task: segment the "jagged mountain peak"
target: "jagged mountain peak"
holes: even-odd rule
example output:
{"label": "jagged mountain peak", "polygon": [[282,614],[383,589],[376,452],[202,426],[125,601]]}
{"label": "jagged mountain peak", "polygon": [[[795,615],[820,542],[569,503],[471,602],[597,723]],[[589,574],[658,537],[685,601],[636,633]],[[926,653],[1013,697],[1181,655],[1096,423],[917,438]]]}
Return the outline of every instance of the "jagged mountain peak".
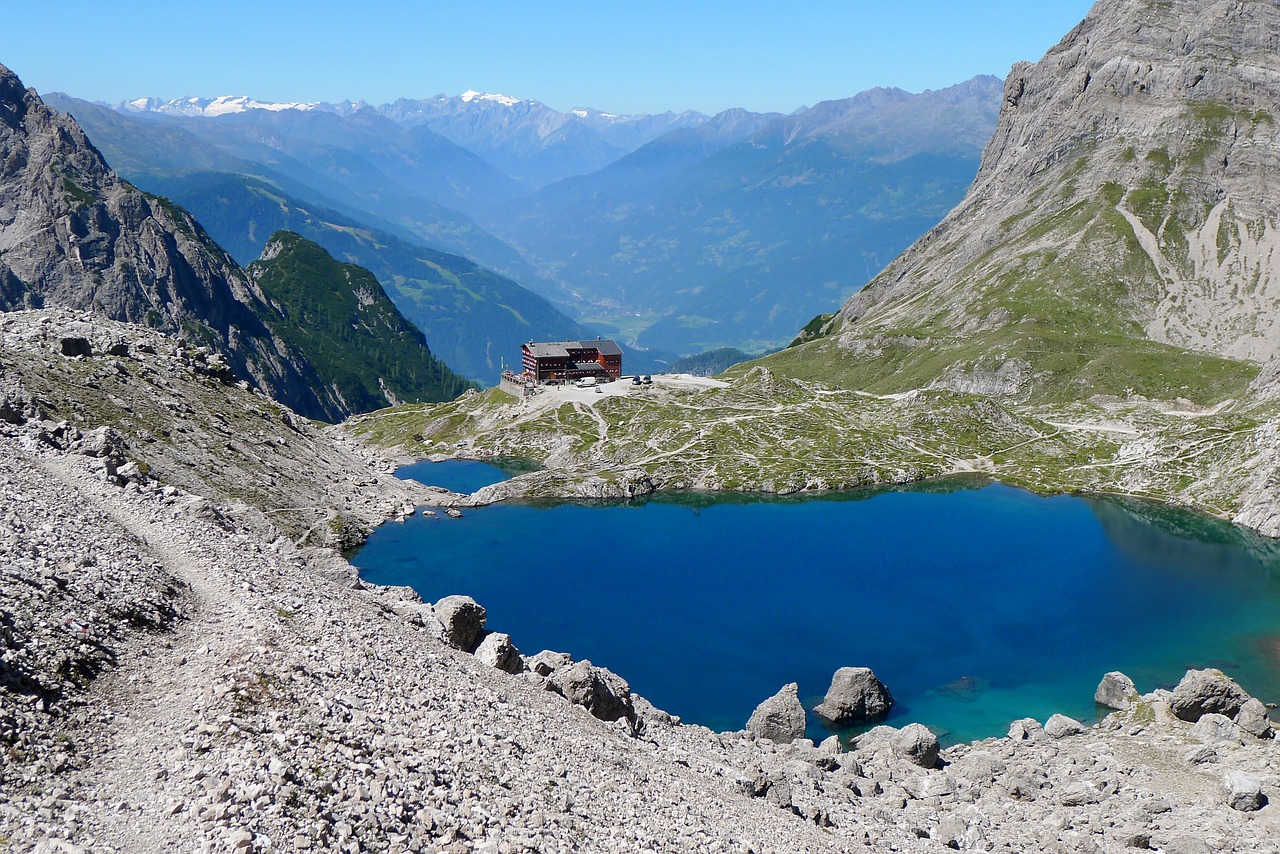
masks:
{"label": "jagged mountain peak", "polygon": [[251,379],[279,400],[308,416],[337,420],[346,410],[324,387],[307,358],[277,338],[270,323],[277,319],[258,288],[188,213],[162,198],[148,195],[116,176],[73,118],[47,107],[34,90],[26,90],[11,70],[0,70],[0,150],[7,154],[0,176],[0,310],[46,306],[88,311],[105,318],[153,327],[224,355],[238,377]]}
{"label": "jagged mountain peak", "polygon": [[[984,152],[980,172],[961,205],[841,309],[834,341],[847,353],[887,335],[906,348],[927,338],[933,366],[925,369],[923,355],[903,356],[920,371],[899,371],[899,380],[1026,394],[1052,386],[1061,394],[1089,393],[1165,395],[1199,387],[1195,375],[1221,369],[1235,377],[1226,389],[1280,351],[1280,272],[1270,248],[1280,239],[1280,200],[1274,181],[1280,170],[1280,131],[1273,111],[1280,97],[1280,5],[1236,0],[1102,1],[1038,63],[1018,63],[1007,78],[996,131]],[[1239,371],[1213,359],[1241,360]]]}

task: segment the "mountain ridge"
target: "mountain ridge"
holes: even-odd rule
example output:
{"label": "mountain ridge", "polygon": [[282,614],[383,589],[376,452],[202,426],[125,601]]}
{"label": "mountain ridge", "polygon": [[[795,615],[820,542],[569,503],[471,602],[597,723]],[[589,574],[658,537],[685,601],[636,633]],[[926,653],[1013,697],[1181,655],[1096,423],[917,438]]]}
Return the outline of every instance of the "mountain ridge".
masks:
{"label": "mountain ridge", "polygon": [[[725,132],[715,137],[712,124],[672,132],[594,174],[564,180],[515,203],[515,217],[485,224],[547,268],[551,277],[582,298],[661,315],[639,338],[641,344],[687,353],[727,345],[756,350],[784,345],[815,313],[830,312],[959,201],[977,169],[980,150],[995,123],[1001,87],[993,77],[918,95],[888,91],[820,104],[796,115],[766,117],[719,114]],[[896,105],[892,118],[869,122],[885,98]]]}
{"label": "mountain ridge", "polygon": [[[337,422],[354,410],[333,376],[317,367],[315,358],[332,367],[349,357],[356,340],[329,341],[324,349],[311,348],[281,308],[187,212],[164,197],[144,193],[114,173],[74,119],[49,108],[8,69],[0,65],[0,148],[8,153],[0,173],[0,310],[48,307],[77,309],[113,320],[144,325],[183,338],[209,366],[209,374],[225,382],[250,379],[272,397],[308,417]],[[432,361],[417,330],[410,333],[394,310],[379,304],[379,318],[367,313],[363,342],[411,338],[420,352],[396,351],[409,362],[380,362],[390,376],[421,373],[447,388],[428,392],[413,383],[395,386],[402,395],[440,400],[446,398],[451,375]],[[386,299],[375,283],[366,289],[371,303]],[[368,408],[368,395],[355,408]],[[341,298],[336,287],[327,298]]]}
{"label": "mountain ridge", "polygon": [[[1269,254],[1280,212],[1269,189],[1280,155],[1272,107],[1280,64],[1271,48],[1280,19],[1266,4],[1172,2],[1154,5],[1131,0],[1101,3],[1037,64],[1017,64],[1006,83],[1000,121],[969,194],[945,219],[844,306],[829,329],[837,336],[812,348],[829,349],[833,340],[856,360],[860,340],[922,331],[953,354],[977,348],[941,374],[909,370],[906,381],[936,381],[958,387],[975,372],[988,376],[1006,364],[1021,378],[1005,387],[1013,395],[1034,393],[1039,373],[1060,376],[1042,343],[1079,324],[1077,343],[1061,341],[1048,349],[1072,351],[1079,376],[1097,374],[1120,348],[1180,360],[1175,351],[1255,365],[1273,359],[1280,344],[1280,278]],[[1160,365],[1130,365],[1091,386],[1098,393],[1163,395]],[[1045,322],[1052,315],[1060,319],[1056,331]]]}
{"label": "mountain ridge", "polygon": [[426,336],[397,310],[374,275],[362,267],[339,262],[317,244],[291,231],[277,231],[267,240],[259,259],[246,267],[246,272],[288,323],[280,328],[281,338],[308,356],[348,412],[358,413],[403,403],[451,400],[474,386],[454,373],[432,354]]}
{"label": "mountain ridge", "polygon": [[8,298],[2,309],[49,305],[80,309],[186,336],[223,354],[239,377],[251,379],[304,414],[336,420],[343,412],[316,380],[305,358],[277,338],[263,318],[272,315],[261,293],[188,214],[161,198],[147,196],[114,174],[74,120],[54,113],[8,69],[0,64],[0,146],[9,153],[0,174],[0,272]]}

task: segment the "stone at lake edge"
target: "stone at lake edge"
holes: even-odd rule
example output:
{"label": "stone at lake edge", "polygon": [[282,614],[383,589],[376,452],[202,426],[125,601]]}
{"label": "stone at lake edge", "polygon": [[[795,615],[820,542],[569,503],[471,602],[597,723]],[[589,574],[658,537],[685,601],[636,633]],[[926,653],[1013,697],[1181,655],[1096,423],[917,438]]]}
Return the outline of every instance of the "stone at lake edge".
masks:
{"label": "stone at lake edge", "polygon": [[887,688],[876,676],[869,667],[841,667],[833,676],[831,684],[822,702],[813,711],[833,724],[850,724],[881,717],[889,711],[894,701]]}
{"label": "stone at lake edge", "polygon": [[803,737],[805,729],[805,711],[798,698],[798,684],[793,682],[786,685],[778,693],[761,703],[753,712],[747,724],[747,730],[759,737],[769,739],[777,743],[790,743]]}
{"label": "stone at lake edge", "polygon": [[935,767],[938,761],[939,743],[935,734],[922,724],[912,723],[898,731],[891,739],[891,747],[896,755],[926,769]]}
{"label": "stone at lake edge", "polygon": [[477,659],[495,668],[514,675],[523,671],[524,663],[518,649],[514,645],[509,635],[501,632],[487,632],[474,652]]}
{"label": "stone at lake edge", "polygon": [[1056,713],[1048,719],[1043,728],[1045,733],[1053,739],[1057,739],[1080,734],[1086,731],[1086,727],[1078,721],[1066,716]]}
{"label": "stone at lake edge", "polygon": [[451,595],[440,599],[434,606],[435,617],[443,628],[448,642],[456,648],[469,652],[474,651],[486,620],[486,610],[469,596],[459,595]]}
{"label": "stone at lake edge", "polygon": [[1202,670],[1189,670],[1175,688],[1170,704],[1171,710],[1177,718],[1194,723],[1206,714],[1215,713],[1234,718],[1250,697],[1235,681],[1219,670],[1210,668]]}
{"label": "stone at lake edge", "polygon": [[1138,696],[1138,692],[1134,683],[1126,674],[1117,671],[1113,671],[1104,675],[1094,695],[1095,703],[1116,710],[1125,710],[1132,706]]}
{"label": "stone at lake edge", "polygon": [[524,663],[528,670],[542,677],[548,677],[557,670],[572,664],[573,660],[570,654],[548,650],[543,650],[535,655],[524,659]]}
{"label": "stone at lake edge", "polygon": [[1258,738],[1266,739],[1271,737],[1274,727],[1268,716],[1267,708],[1263,703],[1255,698],[1250,698],[1241,708],[1236,716],[1235,721],[1240,728]]}
{"label": "stone at lake edge", "polygon": [[629,684],[621,677],[606,668],[594,666],[588,659],[554,671],[548,678],[549,685],[572,703],[582,706],[598,719],[609,722],[621,719],[635,721],[635,711]]}

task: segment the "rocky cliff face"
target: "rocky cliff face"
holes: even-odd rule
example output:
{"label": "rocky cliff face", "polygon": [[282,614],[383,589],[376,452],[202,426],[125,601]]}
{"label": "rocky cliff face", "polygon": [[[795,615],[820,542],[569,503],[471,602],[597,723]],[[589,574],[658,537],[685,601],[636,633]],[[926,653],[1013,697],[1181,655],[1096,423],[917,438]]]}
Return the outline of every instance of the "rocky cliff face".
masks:
{"label": "rocky cliff face", "polygon": [[[930,369],[905,354],[908,381],[956,386],[955,379],[1004,369],[1027,377],[1002,391],[1025,395],[1046,388],[1063,391],[1063,372],[1082,377],[1069,394],[1137,391],[1155,397],[1180,388],[1155,381],[1197,368],[1181,350],[1256,365],[1280,352],[1280,279],[1276,175],[1280,173],[1280,131],[1274,111],[1280,94],[1280,6],[1236,0],[1104,0],[1037,64],[1018,64],[1008,78],[997,129],[984,154],[979,175],[961,205],[844,307],[829,331],[839,331],[840,349],[858,361],[867,341],[888,331],[931,343],[930,352],[951,351]],[[1137,355],[1153,364],[1133,364]]]}
{"label": "rocky cliff face", "polygon": [[270,329],[273,313],[258,289],[187,213],[159,198],[145,195],[113,173],[73,119],[52,111],[8,69],[0,65],[0,310],[48,305],[87,310],[111,319],[143,324],[184,337],[223,354],[240,377],[252,380],[273,396],[307,416],[336,421],[344,412],[304,358],[282,342]]}

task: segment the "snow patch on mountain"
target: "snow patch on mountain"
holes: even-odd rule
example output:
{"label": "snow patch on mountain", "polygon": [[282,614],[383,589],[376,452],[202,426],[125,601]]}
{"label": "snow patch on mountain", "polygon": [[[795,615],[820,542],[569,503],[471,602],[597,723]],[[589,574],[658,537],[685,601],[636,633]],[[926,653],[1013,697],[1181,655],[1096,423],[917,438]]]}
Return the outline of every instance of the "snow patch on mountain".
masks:
{"label": "snow patch on mountain", "polygon": [[495,102],[503,106],[511,107],[519,103],[519,100],[508,95],[498,94],[483,93],[473,90],[468,90],[459,96],[463,102],[470,103],[473,101],[488,101]]}
{"label": "snow patch on mountain", "polygon": [[318,103],[287,103],[263,102],[244,96],[222,96],[214,98],[202,98],[192,97],[164,101],[154,98],[137,98],[120,104],[121,111],[135,113],[148,112],[172,115],[210,117],[247,112],[251,110],[265,110],[275,112],[290,110],[308,111],[318,108]]}

